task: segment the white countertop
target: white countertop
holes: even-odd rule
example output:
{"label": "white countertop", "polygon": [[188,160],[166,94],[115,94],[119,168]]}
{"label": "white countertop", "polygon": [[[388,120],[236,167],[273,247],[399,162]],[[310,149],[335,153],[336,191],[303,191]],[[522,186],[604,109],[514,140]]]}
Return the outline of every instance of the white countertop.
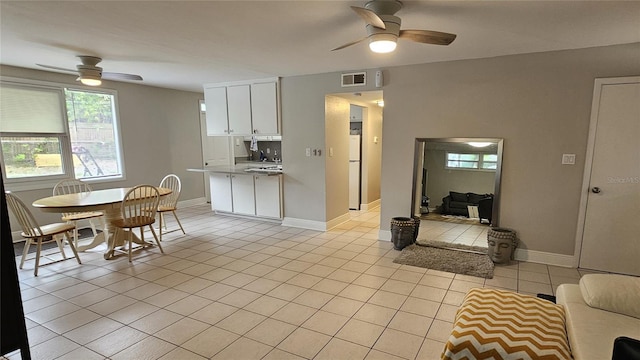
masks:
{"label": "white countertop", "polygon": [[278,164],[270,162],[249,162],[245,163],[241,163],[234,165],[227,165],[207,166],[200,168],[193,168],[187,169],[187,171],[196,172],[225,173],[245,174],[268,175],[278,175],[282,174],[282,164]]}

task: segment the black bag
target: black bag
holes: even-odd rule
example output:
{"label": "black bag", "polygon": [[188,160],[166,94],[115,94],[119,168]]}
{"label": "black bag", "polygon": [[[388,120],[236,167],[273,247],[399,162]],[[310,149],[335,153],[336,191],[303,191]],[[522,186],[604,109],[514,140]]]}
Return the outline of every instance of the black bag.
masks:
{"label": "black bag", "polygon": [[640,341],[638,340],[622,336],[615,339],[614,342],[612,360],[640,360]]}

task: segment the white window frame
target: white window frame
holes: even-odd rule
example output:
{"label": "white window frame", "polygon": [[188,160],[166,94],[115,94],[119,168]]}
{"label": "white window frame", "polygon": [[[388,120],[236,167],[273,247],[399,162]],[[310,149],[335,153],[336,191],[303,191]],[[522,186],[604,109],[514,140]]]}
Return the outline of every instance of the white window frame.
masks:
{"label": "white window frame", "polygon": [[[469,171],[492,172],[496,172],[496,169],[487,169],[483,168],[483,155],[498,155],[490,152],[473,152],[445,151],[445,162],[444,166],[446,170],[456,170]],[[470,155],[478,155],[478,162],[477,160],[478,167],[476,168],[452,167],[448,166],[449,158],[449,154]],[[497,164],[497,160],[495,163]]]}
{"label": "white window frame", "polygon": [[0,150],[0,159],[3,168],[2,175],[7,190],[20,191],[53,188],[58,181],[67,178],[75,178],[73,158],[67,113],[65,89],[76,91],[100,93],[108,94],[113,96],[113,107],[115,144],[116,152],[121,168],[121,174],[117,175],[83,179],[82,181],[90,183],[100,183],[126,180],[123,146],[119,112],[117,90],[102,88],[98,89],[84,86],[71,86],[67,84],[0,76],[0,82],[12,86],[57,89],[60,93],[61,108],[63,112],[64,132],[59,134],[39,133],[3,133],[2,136],[51,137],[56,137],[60,140],[63,166],[63,174],[50,175],[22,178],[7,178],[4,166],[4,153]]}

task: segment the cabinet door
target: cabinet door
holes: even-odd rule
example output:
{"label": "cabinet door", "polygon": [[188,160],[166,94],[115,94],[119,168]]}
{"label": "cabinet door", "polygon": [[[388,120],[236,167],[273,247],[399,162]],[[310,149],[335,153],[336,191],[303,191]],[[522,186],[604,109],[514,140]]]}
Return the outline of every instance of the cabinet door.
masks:
{"label": "cabinet door", "polygon": [[255,191],[256,215],[275,218],[281,218],[281,203],[280,180],[280,176],[255,176]]}
{"label": "cabinet door", "polygon": [[260,83],[251,85],[251,103],[253,127],[254,134],[279,134],[277,98],[277,91],[276,82],[270,83]]}
{"label": "cabinet door", "polygon": [[212,210],[215,210],[228,212],[232,212],[232,200],[231,179],[229,174],[215,173],[210,173],[210,184],[211,204]]}
{"label": "cabinet door", "polygon": [[229,125],[229,133],[233,135],[248,135],[252,133],[251,128],[251,112],[250,85],[240,85],[238,86],[231,86],[227,87],[227,101]]}
{"label": "cabinet door", "polygon": [[254,183],[253,175],[242,175],[234,174],[232,177],[232,188],[233,210],[234,213],[249,215],[255,215],[255,206]]}
{"label": "cabinet door", "polygon": [[227,93],[225,87],[218,87],[216,88],[205,88],[204,91],[206,110],[206,127],[207,135],[211,136],[216,135],[224,135],[228,134],[227,100]]}

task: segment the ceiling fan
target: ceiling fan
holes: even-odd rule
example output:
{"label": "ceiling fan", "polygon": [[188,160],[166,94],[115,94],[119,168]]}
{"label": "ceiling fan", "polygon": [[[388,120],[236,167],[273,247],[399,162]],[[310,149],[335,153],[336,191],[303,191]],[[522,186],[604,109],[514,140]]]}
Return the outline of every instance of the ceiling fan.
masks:
{"label": "ceiling fan", "polygon": [[62,68],[54,66],[39,64],[35,64],[41,67],[56,70],[79,74],[77,80],[88,86],[97,86],[101,85],[101,79],[114,80],[133,80],[140,81],[144,79],[141,76],[132,74],[108,72],[103,72],[101,67],[96,66],[103,60],[100,57],[84,55],[78,55],[77,57],[81,59],[82,64],[76,66],[76,70]]}
{"label": "ceiling fan", "polygon": [[332,51],[343,49],[356,44],[369,38],[369,47],[374,52],[383,53],[392,52],[396,47],[396,43],[398,38],[409,40],[420,43],[440,45],[448,45],[455,40],[456,36],[455,34],[426,30],[400,30],[401,19],[393,15],[400,10],[403,6],[401,2],[397,0],[371,0],[362,7],[350,6],[366,23],[367,37],[345,44],[334,49]]}

